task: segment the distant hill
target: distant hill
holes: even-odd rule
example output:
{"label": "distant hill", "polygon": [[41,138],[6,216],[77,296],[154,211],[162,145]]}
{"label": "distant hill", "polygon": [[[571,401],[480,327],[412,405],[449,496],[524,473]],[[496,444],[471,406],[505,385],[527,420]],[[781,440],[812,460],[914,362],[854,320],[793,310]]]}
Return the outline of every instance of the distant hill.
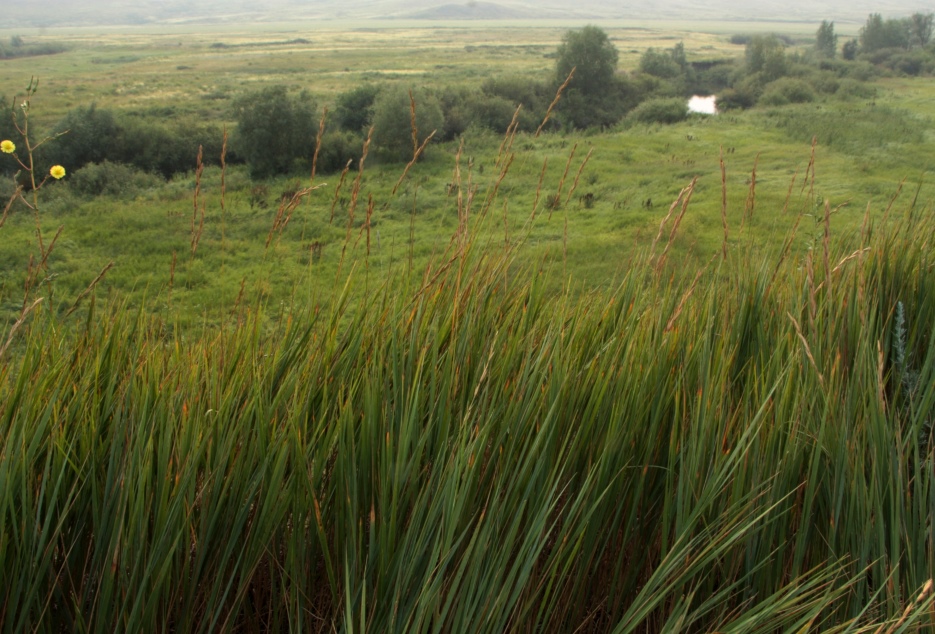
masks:
{"label": "distant hill", "polygon": [[398,17],[409,19],[442,20],[458,20],[462,19],[475,20],[539,19],[550,17],[562,17],[549,10],[531,9],[520,7],[514,7],[488,2],[469,2],[462,4],[446,4],[428,9],[404,14]]}
{"label": "distant hill", "polygon": [[517,0],[445,2],[441,0],[198,0],[53,0],[31,1],[17,3],[15,9],[0,12],[0,29],[67,26],[246,23],[318,20],[376,20],[394,18],[434,20],[522,20],[554,18],[585,20],[615,19],[750,20],[813,22],[829,19],[841,22],[863,23],[870,12],[880,12],[886,17],[906,16],[922,7],[908,5],[902,0],[760,0],[655,0],[652,4],[630,0]]}

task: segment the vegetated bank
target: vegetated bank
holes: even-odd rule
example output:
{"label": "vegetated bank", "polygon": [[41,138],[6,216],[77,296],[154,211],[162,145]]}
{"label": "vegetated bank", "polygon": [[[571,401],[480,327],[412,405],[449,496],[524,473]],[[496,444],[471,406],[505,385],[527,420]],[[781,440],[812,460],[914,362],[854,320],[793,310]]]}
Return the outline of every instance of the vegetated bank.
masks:
{"label": "vegetated bank", "polygon": [[792,235],[768,257],[719,248],[700,270],[673,273],[667,261],[684,207],[676,207],[648,248],[615,288],[576,297],[541,292],[549,270],[511,266],[511,254],[484,251],[466,224],[416,285],[390,280],[350,307],[347,287],[362,283],[360,271],[349,277],[341,300],[325,311],[297,308],[266,335],[258,327],[262,306],[242,306],[234,324],[196,336],[174,336],[166,320],[116,305],[94,305],[72,335],[49,313],[39,313],[24,333],[25,348],[0,366],[0,625],[10,631],[110,630],[235,631],[660,631],[918,631],[932,626],[933,512],[935,497],[933,418],[935,290],[931,273],[932,204],[915,201],[848,235],[830,235],[830,205],[824,208],[824,237],[804,258],[788,252]]}

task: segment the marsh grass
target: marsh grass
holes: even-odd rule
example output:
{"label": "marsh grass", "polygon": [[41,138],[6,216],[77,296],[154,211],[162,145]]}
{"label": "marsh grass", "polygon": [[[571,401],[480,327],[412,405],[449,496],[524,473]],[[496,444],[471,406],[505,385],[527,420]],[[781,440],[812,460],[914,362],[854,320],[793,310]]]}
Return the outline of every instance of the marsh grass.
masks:
{"label": "marsh grass", "polygon": [[[346,235],[328,301],[300,301],[295,288],[289,306],[239,296],[227,318],[199,329],[179,323],[182,313],[135,308],[119,298],[98,302],[93,291],[109,265],[73,304],[87,307],[70,316],[24,308],[0,355],[0,626],[4,632],[557,631],[600,632],[906,632],[935,627],[931,579],[935,466],[933,438],[935,289],[930,255],[935,223],[923,201],[893,198],[881,218],[868,211],[860,230],[834,235],[831,203],[816,205],[814,152],[802,180],[789,186],[809,193],[778,252],[745,237],[764,212],[756,163],[740,196],[732,196],[721,153],[720,226],[709,254],[675,262],[699,180],[693,177],[674,197],[649,247],[632,256],[613,285],[581,293],[568,280],[568,206],[592,150],[571,170],[577,146],[571,148],[555,190],[542,182],[548,161],[527,166],[540,180],[527,221],[511,225],[503,198],[517,167],[514,130],[503,139],[486,188],[477,189],[459,148],[449,194],[458,210],[451,237],[417,268],[410,243],[407,264],[377,275],[369,268],[374,196],[362,187],[369,138],[349,183],[350,164],[333,190],[350,189],[348,205],[328,223]],[[187,266],[173,253],[166,305],[176,279],[199,274],[204,208],[201,170],[195,174]],[[556,258],[530,259],[524,252],[537,224],[562,213],[561,283]],[[264,262],[275,268],[279,238],[312,186],[282,199],[263,247]],[[792,250],[804,215],[818,206],[810,251]],[[735,239],[727,210],[732,197],[743,211]],[[407,189],[423,145],[395,185]]]}
{"label": "marsh grass", "polygon": [[[240,306],[235,321],[179,335],[169,319],[114,302],[91,302],[80,323],[65,327],[52,313],[40,311],[22,329],[23,345],[0,369],[0,630],[17,631],[269,631],[904,632],[935,626],[930,582],[935,494],[932,433],[935,301],[930,254],[935,222],[914,203],[835,238],[826,204],[820,240],[807,255],[729,248],[726,239],[708,263],[692,271],[664,263],[695,189],[693,181],[674,202],[656,240],[607,291],[545,293],[552,264],[516,261],[521,235],[492,250],[479,226],[498,221],[486,202],[460,220],[449,247],[419,274],[411,268],[376,284],[359,266],[334,281],[335,301],[278,312],[262,303]],[[503,159],[498,187],[511,163]]]}

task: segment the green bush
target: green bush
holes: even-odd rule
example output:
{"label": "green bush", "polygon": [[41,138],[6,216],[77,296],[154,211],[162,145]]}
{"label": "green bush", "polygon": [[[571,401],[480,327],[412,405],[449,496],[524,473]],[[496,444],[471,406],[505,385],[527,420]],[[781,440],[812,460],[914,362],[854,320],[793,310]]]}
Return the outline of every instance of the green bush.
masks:
{"label": "green bush", "polygon": [[[373,143],[385,157],[391,160],[406,161],[413,157],[413,144],[409,90],[401,85],[381,92],[374,105],[374,115],[373,124],[374,132]],[[440,103],[437,97],[423,90],[412,90],[413,98],[416,105],[416,125],[418,132],[418,141],[420,145],[433,131],[440,133],[445,122]]]}
{"label": "green bush", "polygon": [[95,196],[104,195],[127,198],[132,197],[144,190],[159,186],[164,183],[159,177],[130,166],[105,160],[101,164],[90,163],[72,173],[69,178],[69,182],[72,189],[81,194],[88,196]]}
{"label": "green bush", "polygon": [[342,93],[337,97],[334,116],[336,123],[341,129],[353,132],[363,132],[370,126],[373,116],[373,105],[381,89],[377,84],[364,84],[349,91]]}
{"label": "green bush", "polygon": [[341,171],[350,160],[355,160],[361,156],[363,139],[359,135],[342,129],[329,131],[323,135],[317,163],[317,173],[327,173]]}
{"label": "green bush", "polygon": [[630,113],[628,118],[632,121],[647,124],[657,123],[670,124],[685,120],[688,116],[688,107],[684,98],[654,98],[641,103]]}
{"label": "green bush", "polygon": [[774,81],[767,85],[758,102],[760,105],[777,106],[792,103],[807,103],[815,100],[816,96],[812,86],[802,79],[787,77]]}
{"label": "green bush", "polygon": [[234,113],[237,124],[232,140],[232,147],[237,156],[246,162],[253,178],[263,178],[291,172],[297,161],[311,159],[318,130],[316,107],[307,91],[296,95],[290,95],[285,86],[274,86],[243,96],[235,102]]}
{"label": "green bush", "polygon": [[54,127],[53,134],[58,136],[42,147],[39,153],[43,165],[55,163],[67,166],[71,170],[75,170],[89,163],[99,163],[114,158],[117,154],[123,131],[118,123],[115,115],[111,110],[98,108],[95,103],[89,106],[73,109]]}

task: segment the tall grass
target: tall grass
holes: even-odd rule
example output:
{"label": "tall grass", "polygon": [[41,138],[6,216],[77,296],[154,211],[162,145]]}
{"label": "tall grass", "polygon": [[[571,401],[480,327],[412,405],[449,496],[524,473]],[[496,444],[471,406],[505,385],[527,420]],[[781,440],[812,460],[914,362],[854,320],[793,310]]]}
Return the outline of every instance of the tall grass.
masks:
{"label": "tall grass", "polygon": [[674,275],[661,244],[635,264],[611,292],[546,294],[540,268],[517,266],[510,252],[490,253],[461,236],[449,261],[426,271],[423,285],[397,278],[352,304],[354,276],[325,311],[298,307],[269,333],[260,306],[231,326],[184,337],[150,314],[93,305],[81,327],[66,330],[47,312],[37,313],[25,330],[25,345],[0,365],[0,629],[5,632],[256,632],[287,631],[618,632],[903,632],[935,627],[930,578],[935,567],[933,409],[935,398],[935,282],[931,252],[935,220],[913,208],[836,241],[828,231],[806,258],[751,256],[725,250],[700,271]]}

